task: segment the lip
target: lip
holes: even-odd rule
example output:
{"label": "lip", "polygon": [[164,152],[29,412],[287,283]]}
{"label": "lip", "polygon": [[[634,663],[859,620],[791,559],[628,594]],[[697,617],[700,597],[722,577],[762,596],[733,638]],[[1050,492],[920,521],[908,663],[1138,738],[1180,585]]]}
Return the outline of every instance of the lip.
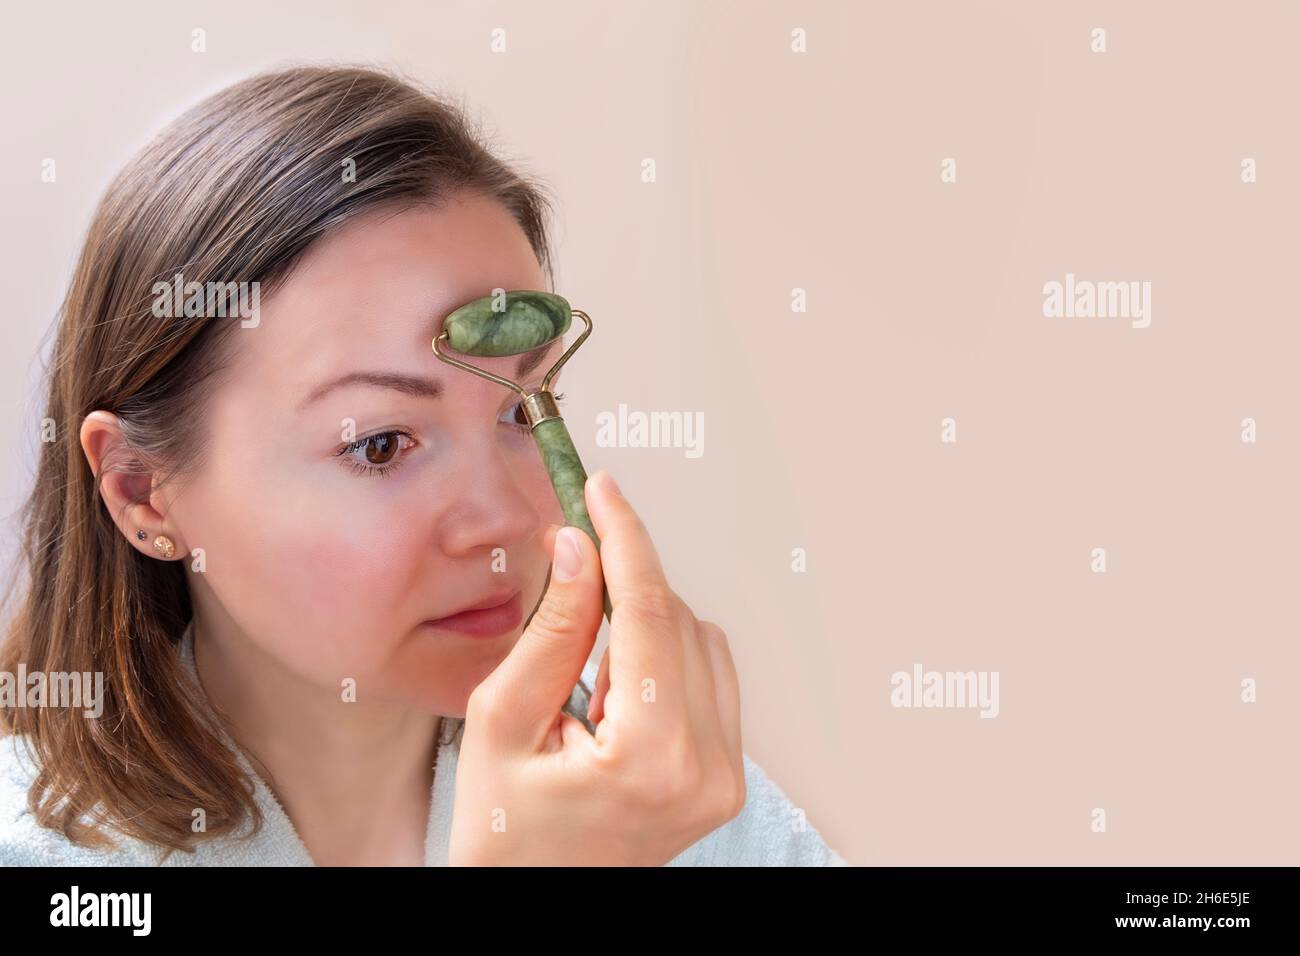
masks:
{"label": "lip", "polygon": [[519,625],[522,619],[522,591],[517,591],[503,601],[500,597],[489,598],[477,605],[442,618],[425,621],[424,625],[438,629],[456,632],[467,636],[484,638],[495,637],[510,631]]}

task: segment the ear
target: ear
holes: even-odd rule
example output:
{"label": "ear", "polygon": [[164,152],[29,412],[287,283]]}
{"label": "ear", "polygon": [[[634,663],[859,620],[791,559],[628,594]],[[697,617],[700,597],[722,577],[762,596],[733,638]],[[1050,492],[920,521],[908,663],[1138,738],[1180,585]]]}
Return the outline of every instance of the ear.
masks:
{"label": "ear", "polygon": [[152,545],[156,537],[163,534],[173,542],[175,549],[170,560],[179,560],[189,552],[178,530],[167,519],[168,499],[155,485],[155,475],[151,472],[134,473],[113,468],[102,470],[106,464],[120,466],[122,462],[140,461],[126,443],[117,415],[97,409],[85,417],[80,430],[80,442],[93,474],[100,477],[99,490],[109,513],[119,530],[138,551],[154,558],[166,561]]}

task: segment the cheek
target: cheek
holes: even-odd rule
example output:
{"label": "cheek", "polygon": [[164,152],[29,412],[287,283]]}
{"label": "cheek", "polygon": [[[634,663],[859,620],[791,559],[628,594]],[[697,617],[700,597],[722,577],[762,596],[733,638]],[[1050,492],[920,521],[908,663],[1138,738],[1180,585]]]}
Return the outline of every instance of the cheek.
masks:
{"label": "cheek", "polygon": [[420,515],[404,513],[395,498],[358,489],[354,505],[339,513],[337,497],[347,490],[335,484],[303,497],[277,512],[278,541],[259,564],[287,619],[293,623],[288,646],[316,658],[312,666],[327,680],[344,671],[355,676],[374,673],[431,607],[426,605],[435,597],[419,581],[432,579],[426,523]]}
{"label": "cheek", "polygon": [[336,685],[342,675],[360,679],[382,669],[385,658],[430,608],[431,592],[418,581],[430,579],[427,522],[417,515],[403,514],[397,496],[362,484],[386,479],[353,479],[361,487],[350,493],[346,483],[331,479],[314,485],[262,472],[250,488],[238,475],[220,476],[195,491],[190,503],[199,534],[206,543],[207,581],[219,602],[245,634],[290,669],[322,685]]}

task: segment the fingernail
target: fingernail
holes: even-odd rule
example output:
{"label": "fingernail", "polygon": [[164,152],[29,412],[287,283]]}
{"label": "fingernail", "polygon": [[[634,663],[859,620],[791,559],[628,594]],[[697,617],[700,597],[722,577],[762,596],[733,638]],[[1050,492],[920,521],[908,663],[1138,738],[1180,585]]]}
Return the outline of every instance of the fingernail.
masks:
{"label": "fingernail", "polygon": [[602,470],[598,475],[598,479],[604,490],[612,494],[622,497],[621,490],[613,478],[608,471]]}
{"label": "fingernail", "polygon": [[581,569],[582,559],[580,548],[575,536],[582,532],[578,529],[566,525],[557,534],[555,547],[554,576],[561,581],[568,581],[576,577]]}

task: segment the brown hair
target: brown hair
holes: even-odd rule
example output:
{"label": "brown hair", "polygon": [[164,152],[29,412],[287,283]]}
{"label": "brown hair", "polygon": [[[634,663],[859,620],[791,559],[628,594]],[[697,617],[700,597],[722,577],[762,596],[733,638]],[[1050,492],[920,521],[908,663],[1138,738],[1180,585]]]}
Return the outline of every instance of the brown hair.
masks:
{"label": "brown hair", "polygon": [[[55,440],[41,443],[34,490],[24,506],[20,566],[29,580],[0,652],[0,671],[103,672],[103,715],[94,721],[71,707],[0,708],[0,731],[24,735],[40,769],[27,798],[36,820],[82,846],[109,846],[104,825],[171,851],[236,831],[247,818],[262,827],[251,782],[220,738],[220,719],[197,698],[176,646],[193,610],[182,564],[148,558],[127,542],[109,515],[79,441],[81,421],[96,408],[118,415],[128,449],[100,468],[154,473],[165,481],[203,461],[203,386],[222,371],[223,344],[237,320],[181,321],[154,317],[152,286],[182,272],[186,282],[257,283],[269,295],[312,242],[351,218],[381,204],[435,202],[466,190],[495,198],[513,215],[554,285],[546,223],[551,203],[541,187],[492,154],[461,108],[394,74],[348,66],[304,66],[251,77],[209,97],[173,121],[114,178],[95,213],[58,318],[44,417],[55,425]],[[193,808],[205,809],[206,832],[191,833]]]}

